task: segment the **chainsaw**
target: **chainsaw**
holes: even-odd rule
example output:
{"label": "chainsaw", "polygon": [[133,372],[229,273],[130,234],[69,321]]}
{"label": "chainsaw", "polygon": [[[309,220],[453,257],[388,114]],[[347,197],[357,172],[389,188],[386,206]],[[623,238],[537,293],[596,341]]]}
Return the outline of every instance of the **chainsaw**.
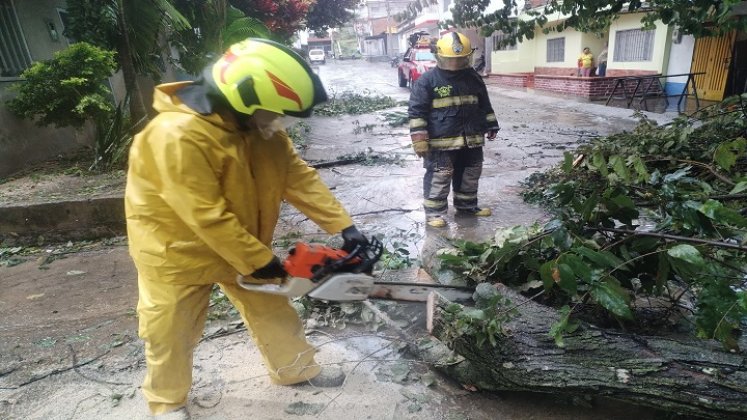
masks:
{"label": "chainsaw", "polygon": [[283,265],[289,276],[279,284],[261,284],[249,282],[242,276],[238,276],[237,283],[246,290],[285,296],[289,298],[307,296],[313,299],[340,302],[362,301],[371,298],[391,300],[425,302],[431,291],[437,289],[453,301],[463,301],[472,299],[474,288],[444,285],[432,283],[382,282],[375,281],[373,274],[374,265],[378,262],[383,253],[383,246],[378,239],[372,237],[368,244],[358,246],[350,252],[320,244],[311,244],[299,242],[291,249]]}

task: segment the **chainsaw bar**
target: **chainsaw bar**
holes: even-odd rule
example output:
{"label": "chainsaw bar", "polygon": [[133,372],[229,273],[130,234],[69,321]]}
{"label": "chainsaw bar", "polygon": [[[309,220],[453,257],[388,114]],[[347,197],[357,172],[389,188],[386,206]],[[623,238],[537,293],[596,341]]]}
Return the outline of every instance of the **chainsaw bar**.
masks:
{"label": "chainsaw bar", "polygon": [[398,301],[417,302],[426,302],[429,294],[434,291],[437,291],[449,300],[453,302],[464,302],[473,300],[474,288],[458,286],[453,286],[438,284],[397,282],[375,282],[367,298]]}

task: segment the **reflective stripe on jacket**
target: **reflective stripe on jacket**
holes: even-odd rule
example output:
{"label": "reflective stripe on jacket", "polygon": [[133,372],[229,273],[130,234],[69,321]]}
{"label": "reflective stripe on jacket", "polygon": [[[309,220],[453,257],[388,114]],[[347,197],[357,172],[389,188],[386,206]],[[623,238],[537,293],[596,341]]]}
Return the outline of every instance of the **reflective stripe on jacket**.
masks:
{"label": "reflective stripe on jacket", "polygon": [[410,133],[414,138],[427,136],[430,149],[451,150],[467,147],[478,147],[484,145],[484,134],[489,131],[498,129],[498,124],[488,96],[486,87],[481,77],[471,68],[459,71],[447,71],[436,67],[422,75],[415,83],[411,92],[408,110]]}
{"label": "reflective stripe on jacket", "polygon": [[135,138],[131,147],[125,199],[125,206],[130,253],[137,266],[163,281],[178,284],[213,283],[217,276],[241,274],[248,275],[269,262],[274,254],[270,247],[283,198],[330,234],[339,232],[353,223],[348,214],[321,180],[317,172],[300,159],[287,135],[282,131],[266,141],[255,130],[244,131],[218,114],[200,115],[182,103],[174,93],[187,82],[162,85],[156,88],[154,106],[159,113]]}

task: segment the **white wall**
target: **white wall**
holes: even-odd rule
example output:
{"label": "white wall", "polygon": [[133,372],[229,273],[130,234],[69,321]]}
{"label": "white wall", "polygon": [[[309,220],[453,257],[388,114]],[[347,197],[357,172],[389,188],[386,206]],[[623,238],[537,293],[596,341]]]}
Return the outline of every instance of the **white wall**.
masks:
{"label": "white wall", "polygon": [[376,56],[385,55],[384,46],[384,39],[372,39],[370,40],[364,40],[363,45],[364,43],[363,55],[370,56]]}
{"label": "white wall", "polygon": [[664,73],[667,67],[669,56],[669,51],[671,31],[669,27],[660,21],[656,21],[656,26],[654,38],[654,47],[651,61],[621,62],[616,62],[614,58],[615,42],[616,32],[619,31],[642,28],[641,18],[644,16],[639,13],[622,15],[611,24],[609,32],[609,47],[608,72],[611,70],[643,70],[654,71],[658,73]]}
{"label": "white wall", "polygon": [[517,45],[516,50],[493,51],[490,56],[492,61],[491,68],[491,73],[525,73],[534,71],[535,63],[535,39],[527,40]]}
{"label": "white wall", "polygon": [[[680,43],[672,43],[670,50],[669,59],[666,74],[681,74],[690,72],[694,50],[695,42],[695,38],[691,35],[684,35],[681,39]],[[666,82],[677,83],[685,83],[687,79],[686,75],[680,77],[672,78],[668,78]]]}
{"label": "white wall", "polygon": [[[539,32],[535,38],[535,63],[536,67],[566,67],[576,69],[578,56],[580,55],[584,46],[584,34],[571,29],[567,29],[562,32],[553,32],[546,34]],[[565,37],[565,50],[564,61],[560,62],[547,62],[547,40]]]}

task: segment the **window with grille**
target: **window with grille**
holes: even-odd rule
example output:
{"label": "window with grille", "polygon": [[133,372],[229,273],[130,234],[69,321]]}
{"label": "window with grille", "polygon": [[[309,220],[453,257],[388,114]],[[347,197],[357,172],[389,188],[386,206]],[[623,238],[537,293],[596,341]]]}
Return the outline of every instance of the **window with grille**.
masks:
{"label": "window with grille", "polygon": [[628,62],[651,61],[653,57],[654,41],[655,31],[651,30],[633,29],[634,30],[617,31],[615,36],[614,61],[621,62]]}
{"label": "window with grille", "polygon": [[31,59],[13,6],[10,0],[0,0],[0,77],[14,77],[18,75],[31,65]]}
{"label": "window with grille", "polygon": [[502,51],[515,50],[517,49],[516,40],[513,41],[513,44],[507,40],[515,34],[507,34],[501,31],[496,31],[492,37],[493,43],[493,51]]}
{"label": "window with grille", "polygon": [[561,62],[565,61],[565,37],[549,39],[547,41],[547,45],[546,62]]}

